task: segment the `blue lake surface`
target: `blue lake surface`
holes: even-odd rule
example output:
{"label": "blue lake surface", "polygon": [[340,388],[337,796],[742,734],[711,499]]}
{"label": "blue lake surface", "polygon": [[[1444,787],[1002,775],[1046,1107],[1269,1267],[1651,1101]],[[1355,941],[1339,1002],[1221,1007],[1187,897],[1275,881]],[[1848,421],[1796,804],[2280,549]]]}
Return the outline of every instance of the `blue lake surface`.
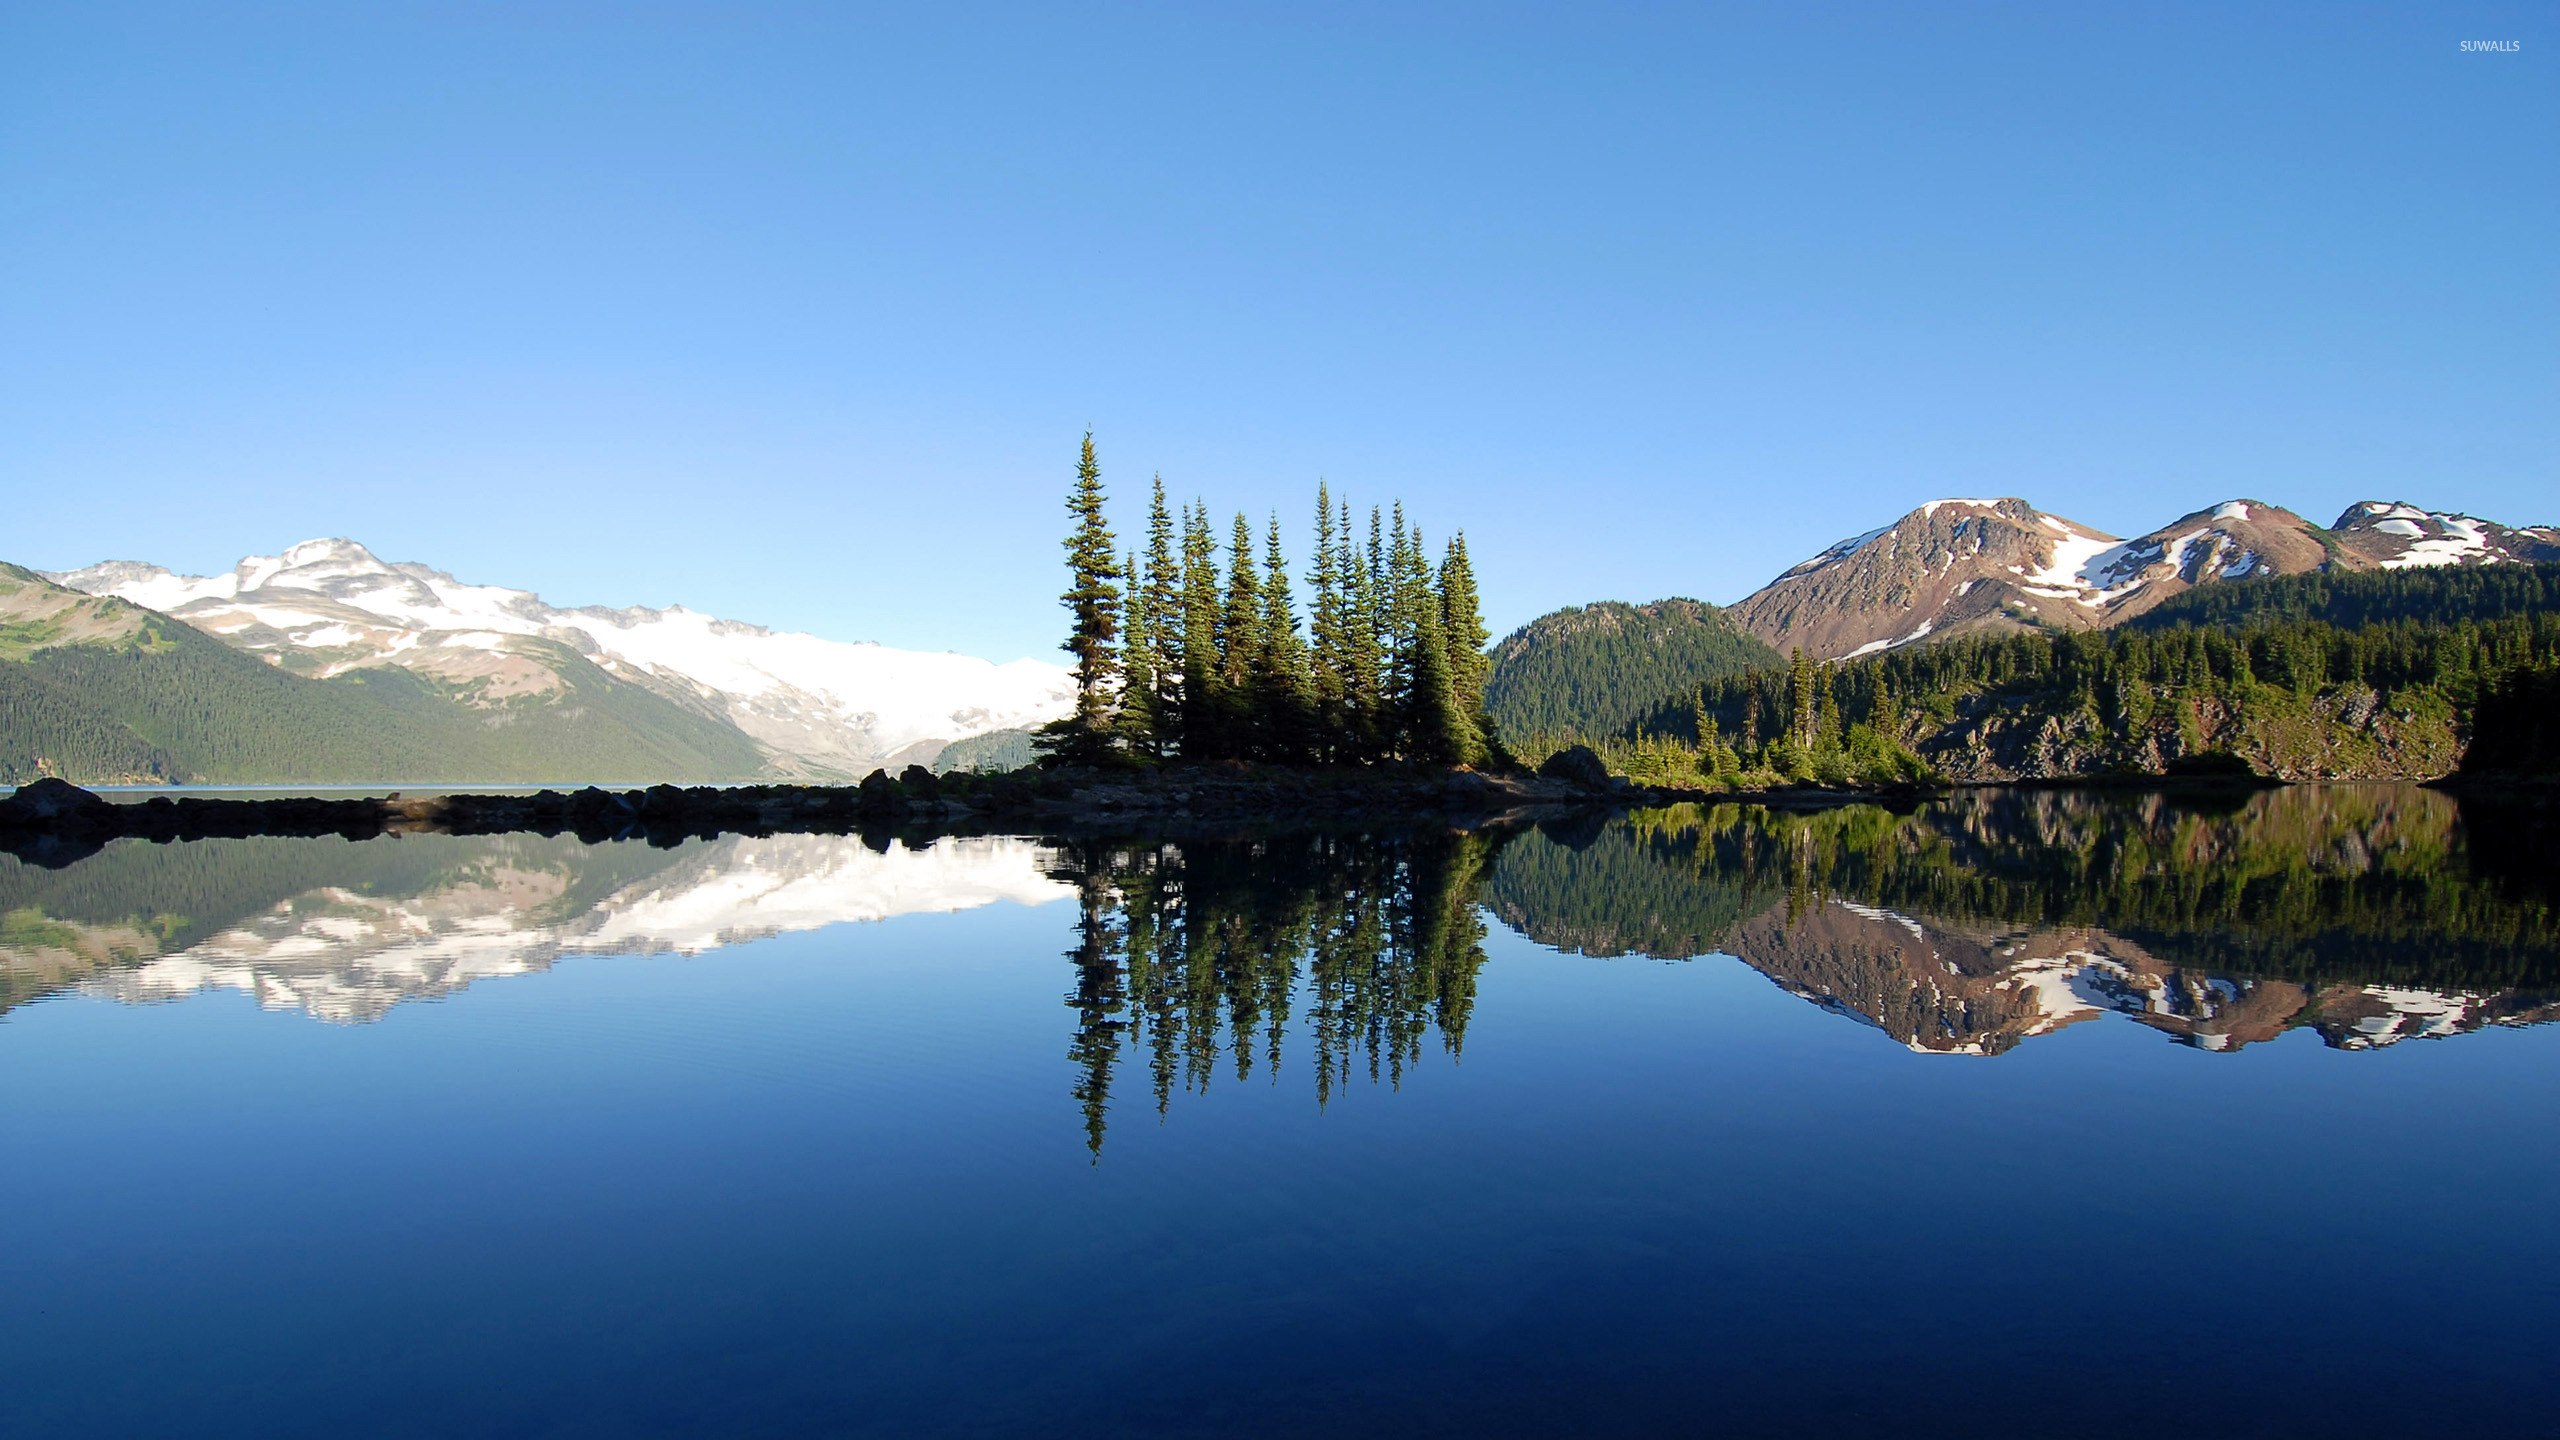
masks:
{"label": "blue lake surface", "polygon": [[2156,801],[1982,794],[1911,817],[1697,812],[1498,836],[1268,838],[1209,845],[791,836],[591,847],[537,836],[127,844],[50,872],[0,859],[10,1009],[0,1024],[0,1341],[14,1360],[0,1430],[23,1436],[1220,1435],[2548,1435],[2560,1173],[2560,959],[2538,850],[2475,857],[2486,822],[2430,792],[2338,786],[2193,813]]}

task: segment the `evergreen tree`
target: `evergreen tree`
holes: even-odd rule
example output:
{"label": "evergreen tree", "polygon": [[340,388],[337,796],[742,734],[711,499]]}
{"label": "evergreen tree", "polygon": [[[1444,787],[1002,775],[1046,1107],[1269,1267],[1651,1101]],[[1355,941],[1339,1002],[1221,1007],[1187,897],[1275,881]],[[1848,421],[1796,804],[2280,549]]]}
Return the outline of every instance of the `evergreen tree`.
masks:
{"label": "evergreen tree", "polygon": [[1135,754],[1159,755],[1160,717],[1157,681],[1155,634],[1157,622],[1149,591],[1137,578],[1143,575],[1136,552],[1129,552],[1123,559],[1123,571],[1132,580],[1127,597],[1122,653],[1123,682],[1117,726],[1123,741]]}
{"label": "evergreen tree", "polygon": [[1075,658],[1076,707],[1068,717],[1044,727],[1037,743],[1045,756],[1058,763],[1092,764],[1108,759],[1113,754],[1120,671],[1117,643],[1120,625],[1120,592],[1113,582],[1120,578],[1116,547],[1104,513],[1105,497],[1090,431],[1085,435],[1067,507],[1075,523],[1065,543],[1071,582],[1061,599],[1072,615],[1070,634],[1062,646]]}
{"label": "evergreen tree", "polygon": [[[1443,710],[1454,703],[1454,694],[1447,695],[1447,654],[1438,600],[1433,592],[1423,539],[1418,530],[1407,529],[1400,501],[1393,510],[1385,562],[1386,574],[1388,653],[1386,706],[1395,755],[1407,758],[1436,758],[1442,750]],[[1425,678],[1426,657],[1438,667],[1437,679]]]}
{"label": "evergreen tree", "polygon": [[1447,547],[1438,573],[1440,618],[1457,715],[1475,732],[1464,760],[1472,765],[1490,757],[1495,728],[1485,703],[1491,665],[1485,649],[1490,636],[1482,621],[1478,592],[1463,534],[1459,532]]}
{"label": "evergreen tree", "polygon": [[1036,745],[1047,763],[1097,764],[1125,758],[1254,759],[1288,763],[1366,763],[1395,758],[1462,764],[1502,757],[1484,707],[1489,672],[1477,586],[1462,534],[1449,542],[1436,565],[1401,504],[1372,510],[1366,550],[1353,537],[1350,508],[1319,482],[1308,624],[1302,629],[1277,515],[1268,518],[1258,555],[1250,522],[1239,513],[1222,547],[1202,502],[1169,514],[1161,475],[1152,484],[1144,545],[1119,553],[1106,519],[1098,464],[1088,433],[1068,503],[1075,522],[1069,540],[1071,635],[1065,646],[1076,658],[1077,698],[1073,714],[1045,728]]}
{"label": "evergreen tree", "polygon": [[1469,762],[1480,745],[1476,732],[1458,707],[1443,628],[1435,622],[1417,623],[1404,650],[1409,655],[1405,755],[1430,764],[1453,765]]}
{"label": "evergreen tree", "polygon": [[1255,703],[1265,758],[1300,764],[1310,759],[1314,706],[1314,688],[1306,651],[1298,632],[1289,576],[1282,550],[1279,523],[1275,512],[1268,521],[1262,590],[1261,645],[1256,667]]}
{"label": "evergreen tree", "polygon": [[1182,571],[1176,554],[1174,521],[1168,511],[1161,474],[1153,478],[1143,582],[1149,618],[1150,662],[1157,700],[1153,708],[1154,753],[1164,754],[1178,748],[1184,672]]}
{"label": "evergreen tree", "polygon": [[[2262,769],[2349,767],[2368,773],[2377,763],[2447,768],[2459,756],[2477,697],[2509,669],[2560,655],[2560,604],[2538,609],[2538,586],[2560,603],[2560,586],[2519,568],[2493,585],[2466,574],[2447,576],[2434,616],[2402,618],[2428,597],[2409,576],[2304,576],[2253,582],[2245,603],[2216,601],[2208,615],[2234,617],[2228,628],[2121,626],[2103,632],[1962,637],[1818,667],[1806,662],[1722,678],[1667,700],[1631,724],[1627,738],[1753,735],[1762,715],[1783,743],[1753,757],[1754,768],[1895,780],[1926,774],[1920,756],[1944,748],[1954,737],[2061,727],[2065,761],[2076,773],[2157,772],[2170,762],[2211,751],[2232,751]],[[2293,618],[2338,612],[2357,624]],[[1810,688],[1810,735],[1799,727]]]}
{"label": "evergreen tree", "polygon": [[1249,521],[1240,511],[1235,517],[1229,546],[1227,580],[1221,611],[1219,641],[1221,755],[1231,758],[1248,758],[1260,748],[1254,678],[1263,658],[1264,644],[1260,587]]}
{"label": "evergreen tree", "polygon": [[1818,718],[1814,662],[1799,647],[1790,651],[1789,692],[1791,704],[1788,720],[1788,732],[1791,743],[1809,750],[1814,742]]}
{"label": "evergreen tree", "polygon": [[1346,744],[1354,758],[1365,762],[1383,757],[1387,741],[1380,569],[1383,561],[1380,513],[1373,507],[1368,546],[1365,557],[1355,539],[1347,502],[1341,509],[1339,533],[1342,551],[1338,562],[1345,589],[1345,634]]}
{"label": "evergreen tree", "polygon": [[1328,488],[1320,479],[1316,507],[1315,550],[1309,580],[1312,593],[1310,620],[1310,692],[1315,728],[1313,752],[1321,762],[1344,759],[1344,740],[1350,732],[1351,660],[1348,618],[1332,503]]}
{"label": "evergreen tree", "polygon": [[1222,719],[1225,711],[1224,684],[1220,668],[1220,617],[1214,541],[1204,505],[1196,504],[1184,508],[1182,549],[1182,706],[1179,729],[1182,754],[1192,758],[1219,758],[1227,753]]}

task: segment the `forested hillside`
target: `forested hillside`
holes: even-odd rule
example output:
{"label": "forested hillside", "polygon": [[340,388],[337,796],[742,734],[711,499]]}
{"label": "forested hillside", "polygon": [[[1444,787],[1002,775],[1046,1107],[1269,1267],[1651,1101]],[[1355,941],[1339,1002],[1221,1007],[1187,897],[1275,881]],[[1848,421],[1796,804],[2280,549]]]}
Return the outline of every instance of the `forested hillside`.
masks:
{"label": "forested hillside", "polygon": [[1033,732],[1026,729],[1006,729],[964,738],[945,746],[929,767],[937,773],[972,772],[1008,772],[1032,765],[1037,757],[1033,747]]}
{"label": "forested hillside", "polygon": [[1587,737],[1613,733],[1646,712],[1665,695],[1752,669],[1783,663],[1777,652],[1740,629],[1717,606],[1678,597],[1645,605],[1605,602],[1553,612],[1525,625],[1494,647],[1486,707],[1516,751],[1535,751],[1537,737]]}
{"label": "forested hillside", "polygon": [[[1635,774],[1731,776],[1754,770],[1796,776],[1909,775],[1915,761],[1958,781],[2161,773],[2210,755],[2233,754],[2259,773],[2290,778],[2434,778],[2458,766],[2482,695],[2522,671],[2560,660],[2560,592],[2549,570],[2502,567],[2346,577],[2306,576],[2197,591],[2167,604],[2235,618],[2212,628],[2145,621],[2112,631],[1959,639],[1838,665],[1803,664],[1718,681],[1657,704],[1624,731],[1618,759]],[[2515,745],[2535,745],[2529,726]],[[2530,698],[2509,703],[2529,716]]]}
{"label": "forested hillside", "polygon": [[2495,778],[2560,780],[2560,666],[2547,663],[2508,671],[2488,687],[2473,714],[2473,737],[2462,764],[2466,775],[2484,780]]}
{"label": "forested hillside", "polygon": [[558,662],[571,692],[568,703],[470,705],[410,671],[378,667],[323,681],[293,676],[184,625],[117,599],[77,595],[10,566],[0,577],[0,783],[17,784],[49,774],[84,783],[253,782],[708,780],[752,777],[764,760],[747,736],[611,677],[564,649]]}
{"label": "forested hillside", "polygon": [[2384,622],[2448,624],[2495,620],[2560,610],[2560,564],[2462,566],[2381,571],[2328,571],[2215,585],[2186,592],[2125,623],[2126,629],[2163,630],[2184,626],[2224,628],[2281,621],[2317,621],[2348,628]]}

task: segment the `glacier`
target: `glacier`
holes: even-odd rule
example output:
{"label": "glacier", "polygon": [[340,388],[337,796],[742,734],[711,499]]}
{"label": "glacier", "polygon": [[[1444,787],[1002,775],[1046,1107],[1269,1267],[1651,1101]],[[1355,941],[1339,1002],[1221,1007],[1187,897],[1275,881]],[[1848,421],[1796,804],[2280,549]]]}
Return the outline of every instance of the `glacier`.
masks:
{"label": "glacier", "polygon": [[1073,676],[1062,666],[1028,658],[1001,664],[961,654],[911,651],[770,629],[685,609],[553,607],[530,591],[464,582],[420,563],[387,563],[353,539],[302,541],[273,556],[249,556],[224,576],[189,576],[141,562],[113,561],[46,577],[86,593],[113,596],[174,617],[291,670],[323,678],[370,666],[396,665],[463,687],[487,702],[560,691],[551,646],[566,645],[611,674],[733,725],[766,747],[781,775],[848,780],[875,766],[927,761],[952,741],[995,731],[1037,726],[1069,712]]}

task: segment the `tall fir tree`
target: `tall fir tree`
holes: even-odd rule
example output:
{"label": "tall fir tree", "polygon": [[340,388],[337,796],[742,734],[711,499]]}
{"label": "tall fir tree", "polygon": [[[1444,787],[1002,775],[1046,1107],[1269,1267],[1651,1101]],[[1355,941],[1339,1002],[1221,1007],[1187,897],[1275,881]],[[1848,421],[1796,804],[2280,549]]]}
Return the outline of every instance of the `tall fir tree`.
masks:
{"label": "tall fir tree", "polygon": [[1178,748],[1184,674],[1182,573],[1175,548],[1174,521],[1168,511],[1161,473],[1153,478],[1148,520],[1148,535],[1142,580],[1150,622],[1150,658],[1156,698],[1152,711],[1153,753],[1163,755]]}
{"label": "tall fir tree", "polygon": [[[1400,758],[1433,758],[1438,748],[1438,695],[1426,687],[1446,685],[1446,654],[1420,533],[1407,527],[1401,502],[1393,504],[1385,563],[1386,627],[1388,659],[1385,703],[1393,753]],[[1438,657],[1439,679],[1426,681],[1422,669],[1427,652]]]}
{"label": "tall fir tree", "polygon": [[[1479,743],[1474,728],[1458,709],[1444,631],[1434,614],[1415,623],[1405,648],[1410,657],[1405,667],[1408,678],[1404,755],[1429,764],[1450,765],[1468,763]],[[1421,605],[1428,606],[1428,589],[1416,586],[1423,591]]]}
{"label": "tall fir tree", "polygon": [[1105,761],[1114,754],[1120,670],[1117,642],[1120,626],[1119,568],[1114,540],[1105,515],[1105,498],[1091,433],[1086,433],[1067,503],[1074,525],[1064,543],[1071,582],[1061,598],[1072,617],[1069,637],[1061,646],[1074,657],[1075,707],[1070,715],[1045,727],[1035,742],[1047,758],[1057,763],[1090,764]]}
{"label": "tall fir tree", "polygon": [[1121,699],[1116,723],[1122,742],[1134,753],[1153,757],[1160,753],[1159,701],[1154,634],[1158,623],[1149,592],[1140,579],[1144,572],[1134,550],[1123,557],[1123,571],[1130,580],[1124,611]]}
{"label": "tall fir tree", "polygon": [[1204,503],[1185,506],[1182,537],[1182,704],[1179,718],[1180,752],[1193,759],[1220,758],[1225,754],[1222,720],[1225,709],[1224,682],[1220,666],[1220,612],[1214,541]]}
{"label": "tall fir tree", "polygon": [[1346,504],[1341,527],[1348,610],[1348,654],[1347,679],[1357,755],[1362,762],[1385,758],[1392,744],[1387,688],[1387,633],[1384,577],[1383,516],[1377,506],[1372,508],[1365,552],[1356,541]]}
{"label": "tall fir tree", "polygon": [[1316,507],[1315,542],[1310,574],[1310,692],[1315,731],[1311,748],[1317,760],[1329,762],[1345,758],[1346,741],[1352,732],[1349,704],[1352,668],[1342,567],[1329,488],[1320,479]]}
{"label": "tall fir tree", "polygon": [[1462,530],[1450,541],[1439,569],[1440,615],[1456,708],[1474,733],[1465,763],[1475,764],[1490,758],[1496,735],[1485,703],[1491,663],[1485,649],[1490,637],[1481,617],[1478,591]]}
{"label": "tall fir tree", "polygon": [[1236,513],[1228,549],[1228,571],[1220,624],[1220,668],[1223,702],[1221,717],[1223,755],[1241,759],[1256,753],[1261,744],[1253,680],[1263,658],[1263,615],[1260,583],[1251,527],[1244,513]]}
{"label": "tall fir tree", "polygon": [[1791,706],[1787,732],[1791,743],[1808,751],[1812,748],[1819,721],[1814,663],[1799,647],[1791,650],[1789,688]]}
{"label": "tall fir tree", "polygon": [[1817,670],[1817,717],[1814,739],[1815,747],[1820,750],[1837,750],[1844,744],[1844,729],[1834,689],[1836,666],[1822,665]]}
{"label": "tall fir tree", "polygon": [[1306,649],[1299,635],[1290,579],[1282,548],[1277,513],[1269,517],[1265,543],[1260,646],[1256,664],[1256,710],[1264,758],[1295,763],[1310,761],[1314,729],[1314,689]]}
{"label": "tall fir tree", "polygon": [[[1290,763],[1367,763],[1389,759],[1472,764],[1501,755],[1482,705],[1488,670],[1479,594],[1462,533],[1449,541],[1436,565],[1401,504],[1372,508],[1365,548],[1353,530],[1350,506],[1319,481],[1308,609],[1303,629],[1276,514],[1268,518],[1258,553],[1250,521],[1239,513],[1222,547],[1202,502],[1169,513],[1161,475],[1152,482],[1144,545],[1119,553],[1108,524],[1098,463],[1088,432],[1068,500],[1071,634],[1064,646],[1075,658],[1076,707],[1035,739],[1045,763],[1097,764],[1139,758],[1250,758]],[[1812,706],[1818,714],[1829,697],[1826,685]]]}

